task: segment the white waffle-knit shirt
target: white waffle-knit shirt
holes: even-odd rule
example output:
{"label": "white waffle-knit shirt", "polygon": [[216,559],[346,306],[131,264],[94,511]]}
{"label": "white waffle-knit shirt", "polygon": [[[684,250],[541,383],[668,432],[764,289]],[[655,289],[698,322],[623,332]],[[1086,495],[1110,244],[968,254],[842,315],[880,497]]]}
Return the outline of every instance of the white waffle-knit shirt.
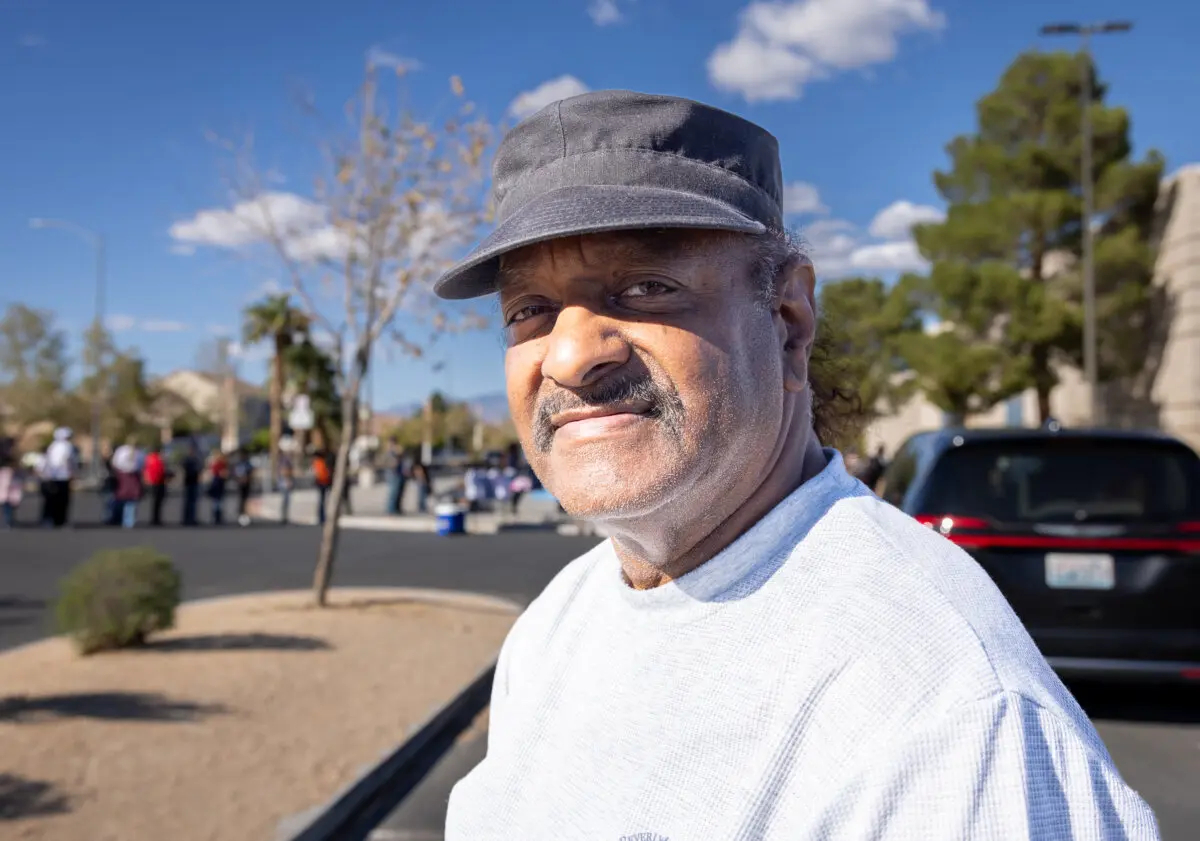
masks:
{"label": "white waffle-knit shirt", "polygon": [[487,757],[454,787],[448,806],[446,841],[867,841],[1027,841],[1158,839],[1154,816],[1144,801],[1125,784],[1084,713],[1047,664],[989,576],[965,552],[874,496],[847,473],[840,455],[829,449],[829,464],[716,557],[676,581],[642,592],[627,586],[609,540],[568,565],[518,619],[502,648],[491,704]]}

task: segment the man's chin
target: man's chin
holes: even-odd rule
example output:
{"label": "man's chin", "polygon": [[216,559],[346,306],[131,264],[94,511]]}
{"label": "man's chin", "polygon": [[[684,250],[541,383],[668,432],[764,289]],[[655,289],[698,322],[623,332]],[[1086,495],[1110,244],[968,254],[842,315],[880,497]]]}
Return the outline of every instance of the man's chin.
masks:
{"label": "man's chin", "polygon": [[663,464],[661,459],[650,456],[639,449],[627,449],[623,452],[594,453],[587,457],[573,448],[570,453],[550,453],[550,475],[545,484],[569,515],[582,519],[601,521],[641,516],[652,512],[673,496],[673,486],[679,482],[679,463]]}

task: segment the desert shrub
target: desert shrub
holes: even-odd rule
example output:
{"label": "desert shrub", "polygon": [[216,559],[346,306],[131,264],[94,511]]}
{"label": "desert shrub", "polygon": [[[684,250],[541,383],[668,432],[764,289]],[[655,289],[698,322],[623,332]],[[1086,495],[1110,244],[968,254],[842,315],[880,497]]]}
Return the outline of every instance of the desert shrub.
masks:
{"label": "desert shrub", "polygon": [[180,601],[181,583],[180,576],[169,558],[150,547],[126,547],[100,551],[74,569],[63,579],[55,609],[55,618],[59,632],[71,636],[81,654],[141,645],[150,633],[173,627],[175,610]]}

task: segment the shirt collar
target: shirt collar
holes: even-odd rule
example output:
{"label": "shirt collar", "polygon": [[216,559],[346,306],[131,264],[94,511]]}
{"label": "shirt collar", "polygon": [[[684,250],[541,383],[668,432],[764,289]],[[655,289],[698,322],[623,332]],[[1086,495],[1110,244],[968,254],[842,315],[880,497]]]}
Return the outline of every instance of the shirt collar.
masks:
{"label": "shirt collar", "polygon": [[610,540],[607,545],[604,574],[615,584],[622,600],[637,611],[706,611],[743,597],[756,590],[771,576],[823,515],[840,499],[870,492],[847,473],[841,453],[831,448],[824,448],[827,464],[823,470],[796,489],[748,530],[710,560],[681,577],[649,590],[636,590],[626,583]]}

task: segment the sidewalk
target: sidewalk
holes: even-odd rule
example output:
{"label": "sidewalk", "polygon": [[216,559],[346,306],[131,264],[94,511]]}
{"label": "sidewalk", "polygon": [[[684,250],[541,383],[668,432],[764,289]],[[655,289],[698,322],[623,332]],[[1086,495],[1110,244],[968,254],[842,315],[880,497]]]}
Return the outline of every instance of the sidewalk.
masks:
{"label": "sidewalk", "polygon": [[[0,685],[21,691],[0,699],[0,732],[7,789],[0,815],[1,837],[32,840],[118,838],[122,841],[205,841],[209,839],[269,839],[347,786],[391,751],[493,661],[520,608],[507,600],[470,594],[397,588],[333,588],[327,609],[314,609],[309,590],[252,594],[184,603],[174,629],[154,635],[145,646],[81,660],[64,637],[48,639],[0,654]],[[425,794],[426,809],[415,816],[416,800],[400,818],[422,829],[439,829],[438,792]],[[441,771],[445,792],[466,769],[461,765]]]}
{"label": "sidewalk", "polygon": [[[516,515],[511,514],[502,501],[496,511],[468,513],[466,517],[466,531],[471,534],[491,534],[511,530],[558,530],[562,527],[571,527],[568,517],[558,510],[557,503],[543,492],[534,492],[523,497]],[[364,487],[355,485],[350,491],[352,514],[342,514],[341,521],[342,528],[382,531],[435,532],[437,518],[431,514],[407,513],[395,516],[386,512],[388,488],[383,483]],[[289,515],[290,522],[303,525],[317,524],[317,493],[315,489],[301,489],[292,492]],[[278,522],[281,512],[281,495],[269,492],[252,500],[252,510],[256,518]],[[415,512],[417,505],[417,488],[410,483],[406,488],[401,508],[406,512]],[[455,477],[438,477],[434,482],[435,496],[455,486]]]}

